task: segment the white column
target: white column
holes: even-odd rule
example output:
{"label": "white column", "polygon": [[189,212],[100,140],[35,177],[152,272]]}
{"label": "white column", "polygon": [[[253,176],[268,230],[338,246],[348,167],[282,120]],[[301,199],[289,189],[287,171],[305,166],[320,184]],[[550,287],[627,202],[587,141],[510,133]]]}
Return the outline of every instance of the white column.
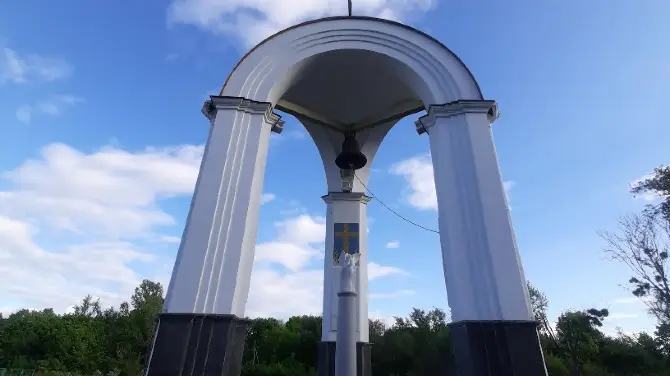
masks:
{"label": "white column", "polygon": [[271,113],[270,105],[240,98],[224,97],[212,97],[202,110],[212,123],[184,232],[166,297],[164,311],[168,313],[202,313],[233,314],[243,318],[248,294],[258,226],[258,216],[270,135],[271,131],[281,132],[282,122],[278,116]]}
{"label": "white column", "polygon": [[359,266],[356,270],[355,283],[355,288],[357,292],[356,307],[356,328],[357,342],[369,342],[368,311],[368,286],[367,265],[368,261],[367,248],[367,204],[370,198],[362,193],[332,192],[322,198],[327,203],[325,256],[324,265],[324,277],[322,341],[335,342],[337,337],[338,309],[338,294],[340,286],[341,267],[334,262],[334,223],[359,223],[359,241],[360,253]]}
{"label": "white column", "polygon": [[418,133],[429,133],[438,205],[440,238],[448,297],[453,321],[474,320],[533,320],[525,278],[517,248],[508,205],[491,132],[490,123],[498,116],[494,101],[458,101],[446,105],[430,107],[427,115],[417,121]]}
{"label": "white column", "polygon": [[[347,280],[347,276],[340,275],[340,283],[338,295],[338,316],[337,320],[338,326],[335,357],[335,376],[351,376],[356,375],[357,359],[357,344],[358,338],[356,329],[358,323],[355,319],[357,315],[358,304],[357,294],[352,283]],[[353,270],[358,269],[354,267]]]}

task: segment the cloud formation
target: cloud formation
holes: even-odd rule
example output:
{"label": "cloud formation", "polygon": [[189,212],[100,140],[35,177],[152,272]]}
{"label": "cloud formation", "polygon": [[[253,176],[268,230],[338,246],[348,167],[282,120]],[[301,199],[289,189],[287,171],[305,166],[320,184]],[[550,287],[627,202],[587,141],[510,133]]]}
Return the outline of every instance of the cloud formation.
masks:
{"label": "cloud formation", "polygon": [[24,105],[18,108],[16,112],[16,116],[19,121],[27,124],[32,121],[33,115],[38,114],[43,114],[51,116],[58,116],[63,112],[64,108],[73,106],[84,101],[83,98],[67,95],[57,95],[30,105]]}
{"label": "cloud formation", "polygon": [[386,248],[391,249],[396,249],[400,247],[399,241],[391,241],[386,244]]}
{"label": "cloud formation", "polygon": [[47,250],[37,244],[35,239],[39,234],[38,228],[28,222],[0,216],[0,294],[3,298],[2,306],[6,312],[26,307],[43,308],[50,307],[62,312],[88,294],[98,297],[109,304],[117,304],[128,297],[133,288],[139,284],[140,276],[130,267],[130,263],[146,263],[156,260],[153,255],[140,251],[131,243],[118,241],[112,242],[93,242],[85,244],[74,243],[62,246],[55,246]]}
{"label": "cloud formation", "polygon": [[[322,260],[324,256],[324,241],[326,230],[326,221],[324,217],[301,214],[275,223],[277,235],[274,240],[257,245],[248,306],[248,314],[253,317],[274,317],[287,318],[295,314],[321,314],[323,287],[323,266],[310,267],[310,263],[315,260]],[[407,272],[397,267],[381,265],[370,261],[368,265],[368,279],[371,281],[379,278],[395,276],[409,276]],[[408,289],[395,292],[375,295],[375,298],[388,299],[410,295]],[[275,266],[282,266],[278,270]]]}
{"label": "cloud formation", "polygon": [[396,275],[403,276],[409,276],[409,273],[402,269],[397,267],[391,266],[385,266],[372,262],[368,263],[368,279],[372,280],[383,277]]}
{"label": "cloud formation", "polygon": [[119,239],[145,236],[157,226],[173,225],[176,221],[158,206],[158,200],[192,193],[203,150],[202,146],[188,145],[164,148],[153,148],[132,152],[108,146],[89,154],[84,153],[64,144],[54,143],[43,148],[39,157],[27,161],[17,168],[0,175],[14,188],[0,193],[0,203],[3,208],[3,214],[32,218],[42,224],[80,234],[85,233],[102,238]]}
{"label": "cloud formation", "polygon": [[[157,204],[160,199],[191,194],[197,174],[202,151],[202,146],[188,145],[159,149],[153,148],[132,152],[108,146],[88,154],[64,144],[54,143],[43,148],[39,156],[25,161],[15,169],[0,174],[0,179],[8,188],[0,192],[0,205],[3,209],[0,220],[0,294],[4,311],[25,307],[43,308],[50,307],[62,312],[88,294],[98,297],[106,304],[115,305],[128,298],[143,277],[166,282],[172,267],[172,256],[161,254],[156,249],[174,248],[179,237],[162,233],[161,227],[174,224],[175,220]],[[151,272],[141,274],[136,270],[147,270]],[[146,250],[148,241],[153,252]]]}
{"label": "cloud formation", "polygon": [[[174,261],[174,253],[180,241],[181,225],[161,205],[165,199],[177,198],[188,199],[193,190],[203,152],[203,145],[184,145],[131,151],[109,146],[87,153],[64,144],[54,143],[43,148],[37,157],[27,160],[14,169],[0,174],[0,179],[8,188],[0,192],[0,288],[0,310],[6,312],[26,307],[39,308],[51,307],[60,312],[65,312],[87,294],[100,298],[105,305],[117,305],[128,298],[142,279],[147,278],[167,285]],[[247,312],[251,316],[270,316],[285,318],[295,314],[320,313],[322,305],[323,266],[310,266],[310,261],[323,259],[323,243],[325,236],[325,219],[303,213],[289,213],[275,223],[276,235],[271,241],[257,245]],[[369,263],[369,279],[408,274],[400,268]],[[265,193],[264,202],[273,200],[276,195]]]}
{"label": "cloud formation", "polygon": [[27,54],[23,55],[16,51],[7,47],[0,49],[0,84],[11,82],[17,84],[21,84],[36,81],[52,81],[69,78],[73,71],[72,66],[64,59],[53,57],[45,57],[33,54]]}
{"label": "cloud formation", "polygon": [[266,262],[279,264],[292,271],[296,272],[304,268],[313,258],[323,258],[323,243],[325,238],[326,228],[325,218],[306,215],[301,215],[275,223],[277,235],[275,240],[257,245],[255,257],[256,262]]}
{"label": "cloud formation", "polygon": [[[252,46],[269,36],[292,25],[305,21],[330,16],[347,15],[347,2],[342,0],[295,0],[291,1],[261,0],[174,0],[170,5],[168,11],[168,22],[190,24],[217,34],[231,34],[240,37],[247,47]],[[435,0],[355,0],[353,4],[354,14],[370,16],[401,21],[408,12],[424,12],[432,8],[435,4]]]}
{"label": "cloud formation", "polygon": [[[404,199],[408,204],[419,210],[437,210],[437,198],[433,172],[432,162],[429,155],[421,154],[401,161],[391,166],[390,173],[403,177],[407,186],[405,190]],[[508,203],[510,202],[509,191],[517,184],[512,181],[504,181],[504,187],[507,195]]]}
{"label": "cloud formation", "polygon": [[[634,195],[634,199],[640,199],[645,201],[652,202],[660,200],[666,197],[655,192],[645,192],[640,194]],[[649,173],[642,176],[636,179],[629,183],[629,190],[639,185],[646,180],[651,179],[655,177],[653,173]]]}

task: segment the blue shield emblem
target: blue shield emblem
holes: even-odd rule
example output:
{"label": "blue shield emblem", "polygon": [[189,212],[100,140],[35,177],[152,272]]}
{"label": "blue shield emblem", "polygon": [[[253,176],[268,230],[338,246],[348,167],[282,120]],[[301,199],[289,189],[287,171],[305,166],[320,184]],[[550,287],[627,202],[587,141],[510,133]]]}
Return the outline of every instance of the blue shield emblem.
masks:
{"label": "blue shield emblem", "polygon": [[359,243],[359,229],[360,227],[358,223],[334,223],[334,236],[333,259],[334,264],[339,264],[341,252],[345,252],[350,254],[354,254],[360,252]]}

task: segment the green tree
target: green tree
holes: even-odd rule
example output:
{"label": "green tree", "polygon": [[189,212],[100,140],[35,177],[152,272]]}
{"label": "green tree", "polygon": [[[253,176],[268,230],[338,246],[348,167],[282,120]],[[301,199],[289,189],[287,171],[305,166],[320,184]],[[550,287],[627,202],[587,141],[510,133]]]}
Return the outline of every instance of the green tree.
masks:
{"label": "green tree", "polygon": [[549,301],[545,294],[538,289],[529,281],[527,281],[527,285],[529,293],[530,302],[535,320],[538,322],[540,334],[552,342],[556,345],[556,336],[551,325],[549,323],[547,311],[549,306]]}
{"label": "green tree", "polygon": [[435,373],[444,374],[453,366],[451,352],[449,330],[447,326],[447,314],[441,309],[435,308],[427,312],[419,309],[414,309],[407,318],[397,317],[394,325],[389,328],[384,328],[383,335],[379,337],[373,345],[373,374],[388,375],[421,375]]}
{"label": "green tree", "polygon": [[606,371],[612,374],[637,375],[648,375],[661,374],[664,369],[664,356],[658,349],[653,339],[645,333],[641,333],[636,335],[628,335],[620,332],[617,337],[603,337],[600,349],[594,359],[598,361]]}
{"label": "green tree", "polygon": [[143,280],[140,285],[135,290],[131,298],[131,309],[128,313],[125,321],[128,326],[127,339],[132,345],[130,352],[136,356],[129,357],[125,367],[136,368],[138,364],[144,365],[154,333],[157,318],[162,309],[164,301],[163,296],[163,288],[161,284],[147,280]]}
{"label": "green tree", "polygon": [[582,375],[585,364],[597,353],[603,334],[597,329],[602,326],[603,320],[610,313],[605,309],[600,310],[594,309],[590,309],[585,311],[569,312],[563,313],[558,319],[556,327],[558,341],[561,352],[565,358],[571,361],[572,365],[572,372],[574,376]]}
{"label": "green tree", "polygon": [[[6,317],[0,317],[0,368],[22,368],[36,371],[35,376],[71,375],[112,376],[140,376],[151,337],[154,319],[162,307],[162,286],[144,280],[128,301],[117,308],[101,309],[103,304],[87,295],[69,314],[59,315],[50,310],[34,311],[23,310]],[[564,313],[559,319],[555,331],[556,343],[544,340],[545,359],[550,376],[665,376],[669,375],[668,356],[659,345],[661,339],[646,334],[607,336],[599,330],[608,314],[607,310],[591,310]],[[427,311],[415,309],[406,317],[397,317],[394,325],[388,327],[378,320],[369,320],[370,338],[373,344],[372,359],[373,373],[377,376],[412,376],[436,374],[454,374],[447,313],[439,309]],[[295,316],[285,322],[268,318],[252,319],[246,339],[242,376],[314,376],[316,372],[317,345],[320,340],[322,318],[315,316]],[[546,315],[548,300],[544,294],[530,291],[536,316]]]}
{"label": "green tree", "polygon": [[660,205],[649,205],[647,208],[647,212],[651,214],[660,214],[666,221],[670,222],[670,166],[663,165],[658,167],[646,178],[635,184],[631,187],[631,191],[634,195],[643,194],[650,194],[658,196],[662,198]]}
{"label": "green tree", "polygon": [[670,222],[659,214],[649,211],[638,214],[630,215],[619,220],[618,232],[605,232],[601,234],[607,245],[605,252],[614,260],[626,265],[632,274],[629,280],[632,294],[640,298],[657,321],[657,335],[661,344],[670,354],[670,265],[668,261],[668,256],[670,252]]}

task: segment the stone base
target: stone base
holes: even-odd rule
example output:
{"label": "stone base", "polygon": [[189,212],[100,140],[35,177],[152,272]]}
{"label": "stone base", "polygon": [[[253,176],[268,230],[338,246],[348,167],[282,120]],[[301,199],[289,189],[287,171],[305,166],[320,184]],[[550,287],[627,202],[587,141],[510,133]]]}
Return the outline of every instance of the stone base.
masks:
{"label": "stone base", "polygon": [[[318,376],[335,376],[335,358],[336,342],[320,342],[318,346]],[[371,348],[373,346],[369,343],[357,342],[357,375],[351,375],[354,376],[372,376],[371,353]]]}
{"label": "stone base", "polygon": [[547,372],[537,330],[537,323],[532,321],[461,321],[449,325],[451,332],[453,353],[456,366],[459,376],[546,376]]}
{"label": "stone base", "polygon": [[240,376],[241,366],[247,329],[251,321],[244,319],[240,319],[233,315],[164,313],[159,315],[155,338],[148,362],[146,376],[199,376],[203,375],[222,376]]}

